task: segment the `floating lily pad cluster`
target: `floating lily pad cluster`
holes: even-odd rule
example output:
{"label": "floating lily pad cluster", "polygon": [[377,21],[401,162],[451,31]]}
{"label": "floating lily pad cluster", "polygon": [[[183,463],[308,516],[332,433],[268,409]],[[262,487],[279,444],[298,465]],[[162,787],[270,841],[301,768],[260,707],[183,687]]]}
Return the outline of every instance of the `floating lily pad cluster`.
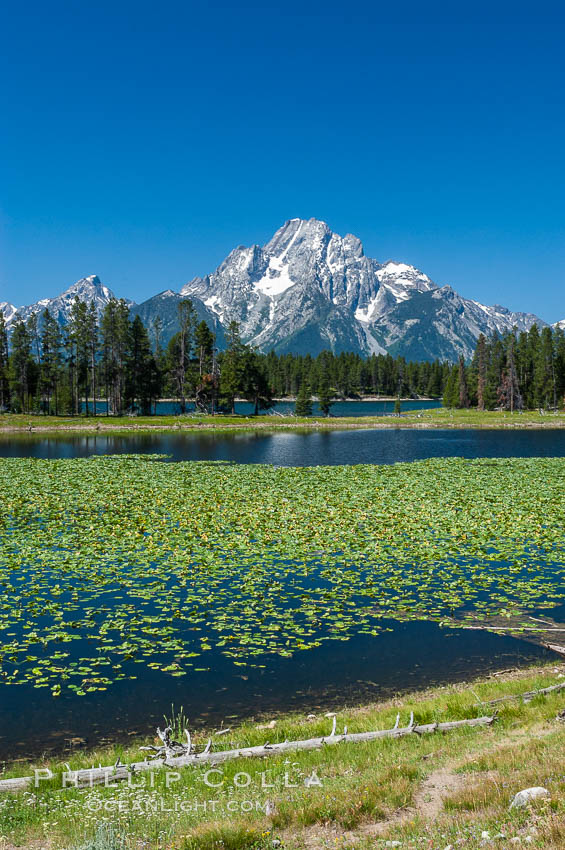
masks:
{"label": "floating lily pad cluster", "polygon": [[207,669],[217,652],[239,665],[261,665],[268,654],[290,655],[330,639],[346,640],[359,632],[377,635],[391,619],[458,620],[516,614],[541,604],[554,605],[564,599],[565,460],[557,459],[466,460],[454,458],[395,465],[287,468],[205,462],[163,463],[159,456],[118,456],[63,460],[0,459],[0,683],[30,683],[58,695],[67,688],[82,696],[130,676],[135,661],[176,678]]}

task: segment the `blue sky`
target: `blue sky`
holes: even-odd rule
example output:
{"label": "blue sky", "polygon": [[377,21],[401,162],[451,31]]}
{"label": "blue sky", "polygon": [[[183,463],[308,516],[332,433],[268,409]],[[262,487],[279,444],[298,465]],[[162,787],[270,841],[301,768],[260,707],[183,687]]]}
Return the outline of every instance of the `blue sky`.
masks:
{"label": "blue sky", "polygon": [[369,256],[415,263],[440,284],[449,283],[465,296],[534,312],[551,322],[565,317],[564,31],[565,7],[562,2],[313,2],[153,2],[121,0],[6,1],[0,12],[0,299],[20,304],[57,294],[80,277],[95,273],[117,293],[139,301],[165,288],[177,289],[192,276],[212,271],[235,245],[266,241],[285,220],[296,216],[324,218],[335,231],[359,235]]}

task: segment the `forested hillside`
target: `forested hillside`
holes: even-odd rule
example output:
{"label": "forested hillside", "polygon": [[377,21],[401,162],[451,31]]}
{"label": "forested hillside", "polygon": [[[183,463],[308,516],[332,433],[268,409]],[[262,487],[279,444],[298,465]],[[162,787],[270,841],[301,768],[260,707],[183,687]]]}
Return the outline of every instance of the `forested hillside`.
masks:
{"label": "forested hillside", "polygon": [[213,331],[205,321],[200,321],[190,298],[177,302],[179,330],[164,347],[162,343],[162,320],[156,317],[147,328],[138,314],[133,319],[127,301],[110,298],[100,317],[94,304],[74,298],[68,323],[63,327],[47,309],[15,324],[9,340],[5,323],[0,312],[0,411],[77,414],[94,412],[93,399],[105,401],[108,414],[131,412],[152,413],[159,398],[177,399],[182,413],[191,400],[201,412],[233,412],[236,397],[251,401],[256,412],[270,408],[277,398],[297,396],[300,409],[308,412],[311,395],[318,396],[322,412],[328,414],[334,398],[356,398],[370,395],[402,397],[443,397],[445,406],[490,409],[554,408],[562,404],[565,388],[565,332],[560,327],[539,329],[480,337],[471,362],[410,361],[387,354],[332,353],[326,350],[314,357],[310,355],[263,353],[242,342],[238,322],[231,322],[225,334],[224,350],[218,351]]}

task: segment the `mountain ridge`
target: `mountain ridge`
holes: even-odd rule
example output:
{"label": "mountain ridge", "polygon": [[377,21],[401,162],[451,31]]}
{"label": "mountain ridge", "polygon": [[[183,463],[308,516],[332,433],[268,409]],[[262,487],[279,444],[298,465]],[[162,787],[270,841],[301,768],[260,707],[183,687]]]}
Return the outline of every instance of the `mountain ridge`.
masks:
{"label": "mountain ridge", "polygon": [[[178,293],[167,289],[138,304],[128,301],[132,315],[139,315],[148,327],[158,314],[163,320],[163,345],[176,331],[176,306],[181,297],[191,297],[199,319],[216,328],[219,347],[224,345],[224,330],[231,320],[239,323],[243,341],[266,351],[318,354],[322,350],[401,354],[412,359],[468,359],[472,354],[479,334],[503,333],[515,326],[526,331],[535,323],[544,328],[548,323],[531,313],[513,312],[500,305],[487,306],[459,295],[450,285],[440,286],[411,264],[388,260],[382,263],[365,255],[361,240],[353,234],[336,235],[323,220],[293,218],[284,223],[264,245],[240,246],[233,249],[213,273],[187,281]],[[18,309],[4,301],[0,305],[10,329],[18,318],[25,319],[48,306],[62,325],[66,322],[74,296],[94,301],[99,315],[113,294],[95,274],[81,279],[59,295]]]}

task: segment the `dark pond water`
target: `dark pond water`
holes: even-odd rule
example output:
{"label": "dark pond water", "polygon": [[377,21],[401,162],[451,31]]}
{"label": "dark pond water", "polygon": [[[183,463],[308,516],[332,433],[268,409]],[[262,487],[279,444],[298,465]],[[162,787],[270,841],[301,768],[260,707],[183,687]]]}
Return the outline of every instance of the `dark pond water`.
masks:
{"label": "dark pond water", "polygon": [[161,432],[87,436],[68,433],[55,436],[13,435],[0,436],[0,457],[72,458],[101,454],[134,453],[156,453],[170,455],[171,460],[217,460],[290,466],[409,462],[434,457],[565,457],[565,430],[530,431],[424,430],[399,428],[390,430],[300,431],[263,431],[180,433]]}
{"label": "dark pond water", "polygon": [[[0,687],[0,758],[37,755],[49,751],[64,751],[69,739],[79,737],[94,745],[105,735],[114,740],[126,737],[128,732],[150,733],[174,704],[183,707],[194,726],[218,723],[290,709],[323,710],[434,684],[467,679],[490,670],[555,658],[551,653],[532,644],[486,632],[447,630],[429,622],[392,623],[391,630],[374,637],[360,634],[346,642],[330,641],[308,652],[298,652],[291,658],[268,656],[263,661],[265,668],[237,668],[217,651],[210,652],[206,660],[211,670],[176,679],[149,669],[143,664],[132,664],[128,673],[138,676],[134,681],[120,681],[103,693],[52,698],[46,690],[24,686]],[[397,429],[315,432],[180,433],[39,437],[33,435],[0,437],[0,456],[56,458],[120,452],[170,454],[173,460],[229,460],[241,463],[267,463],[289,465],[378,463],[383,464],[442,456],[487,457],[526,456],[565,456],[565,431],[542,431],[406,430]]]}
{"label": "dark pond water", "polygon": [[[331,408],[331,417],[338,417],[349,416],[354,417],[362,416],[394,415],[394,401],[378,401],[336,401]],[[439,400],[403,400],[401,406],[403,411],[429,409],[441,407],[443,403]],[[156,404],[156,415],[179,415],[181,411],[179,403],[162,400]],[[262,412],[269,413],[273,412],[288,415],[294,413],[295,403],[291,401],[280,401],[273,405],[273,409]],[[246,416],[254,415],[254,405],[247,402],[236,402],[235,407],[236,414]],[[97,402],[96,409],[97,414],[104,414],[108,411],[105,402]],[[320,415],[318,402],[313,402],[313,415]],[[190,402],[187,406],[187,413],[194,412],[195,406]],[[88,408],[92,410],[91,403]],[[85,408],[83,403],[83,412]]]}
{"label": "dark pond water", "polygon": [[550,652],[532,644],[484,632],[441,629],[433,622],[391,623],[392,631],[381,634],[377,639],[362,634],[346,642],[331,641],[314,650],[298,653],[292,658],[270,656],[256,661],[266,663],[265,669],[235,667],[218,652],[209,652],[210,672],[195,673],[180,680],[156,673],[142,665],[131,664],[129,672],[139,677],[134,681],[116,683],[105,692],[82,697],[64,696],[58,699],[27,686],[4,687],[0,692],[0,759],[68,751],[72,737],[84,738],[86,746],[96,744],[107,737],[111,740],[127,740],[128,733],[152,734],[165,715],[170,716],[171,704],[183,706],[193,728],[233,724],[237,719],[270,715],[289,709],[317,712],[450,681],[460,681],[498,669],[550,660],[554,657]]}

